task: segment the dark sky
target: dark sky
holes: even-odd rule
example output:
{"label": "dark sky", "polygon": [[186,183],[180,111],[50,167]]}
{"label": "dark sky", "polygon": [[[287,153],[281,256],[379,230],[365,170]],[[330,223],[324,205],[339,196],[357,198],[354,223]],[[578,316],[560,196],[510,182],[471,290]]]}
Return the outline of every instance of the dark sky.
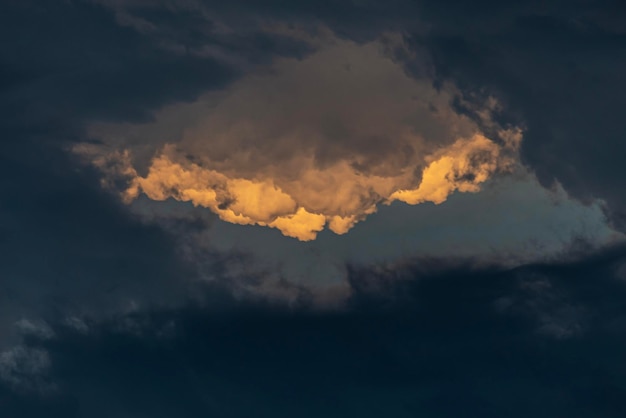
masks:
{"label": "dark sky", "polygon": [[0,417],[153,417],[626,417],[626,124],[626,7],[618,0],[573,1],[245,0],[7,0],[0,5]]}

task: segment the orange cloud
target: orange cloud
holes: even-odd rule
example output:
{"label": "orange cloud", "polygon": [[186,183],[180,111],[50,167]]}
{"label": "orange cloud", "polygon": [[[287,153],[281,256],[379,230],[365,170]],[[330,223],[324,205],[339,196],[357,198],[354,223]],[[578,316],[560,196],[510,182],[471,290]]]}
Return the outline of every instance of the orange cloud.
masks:
{"label": "orange cloud", "polygon": [[[124,177],[130,186],[122,194],[127,203],[143,193],[152,200],[174,199],[210,209],[224,221],[244,225],[259,225],[279,229],[284,235],[304,241],[312,240],[326,227],[338,234],[343,234],[376,210],[377,206],[398,200],[412,205],[425,202],[442,203],[453,192],[477,192],[482,184],[496,172],[508,169],[515,161],[521,135],[519,130],[501,130],[494,140],[487,138],[474,121],[456,112],[450,103],[455,91],[451,86],[436,91],[428,80],[417,80],[408,76],[399,65],[386,56],[380,44],[374,43],[363,45],[337,40],[305,60],[285,59],[277,61],[271,71],[245,77],[223,92],[206,95],[195,103],[175,105],[158,112],[153,123],[134,125],[103,124],[92,127],[93,134],[101,138],[113,152],[83,145],[76,148],[109,174]],[[478,111],[485,125],[495,132],[491,112],[498,103],[491,101]],[[134,165],[136,160],[146,159],[150,160],[145,175],[140,175]]]}

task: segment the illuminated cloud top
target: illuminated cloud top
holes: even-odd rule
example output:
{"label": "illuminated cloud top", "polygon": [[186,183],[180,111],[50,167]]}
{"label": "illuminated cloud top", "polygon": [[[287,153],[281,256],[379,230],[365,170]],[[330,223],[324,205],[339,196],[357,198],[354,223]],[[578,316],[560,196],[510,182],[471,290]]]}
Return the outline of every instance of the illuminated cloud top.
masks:
{"label": "illuminated cloud top", "polygon": [[[304,241],[313,240],[325,226],[341,235],[377,210],[377,205],[400,201],[413,205],[425,202],[442,203],[453,192],[478,192],[481,184],[498,172],[508,171],[515,165],[522,134],[519,128],[500,128],[492,119],[492,112],[499,108],[493,98],[474,111],[482,116],[477,122],[453,108],[456,90],[450,85],[435,89],[432,80],[411,78],[380,41],[362,45],[330,37],[316,53],[304,59],[280,59],[270,68],[243,78],[224,91],[207,94],[194,103],[171,106],[157,113],[155,121],[137,125],[99,125],[92,127],[92,134],[109,146],[105,149],[79,145],[74,150],[85,155],[111,175],[122,174],[129,183],[122,196],[128,203],[142,193],[154,200],[175,199],[210,209],[225,221],[242,225],[253,224],[277,228],[285,235]],[[133,155],[153,152],[147,174],[141,176],[133,166]],[[167,137],[159,132],[172,132],[172,125],[179,127],[179,132]],[[488,129],[493,136],[489,139],[483,129]]]}

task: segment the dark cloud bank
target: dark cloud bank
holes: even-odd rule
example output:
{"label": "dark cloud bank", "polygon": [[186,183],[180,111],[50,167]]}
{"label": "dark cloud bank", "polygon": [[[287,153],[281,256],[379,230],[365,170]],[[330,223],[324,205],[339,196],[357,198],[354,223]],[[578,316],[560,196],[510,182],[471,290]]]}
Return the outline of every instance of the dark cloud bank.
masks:
{"label": "dark cloud bank", "polygon": [[[522,147],[523,160],[548,186],[556,179],[578,199],[605,198],[611,222],[623,227],[626,131],[622,122],[626,93],[626,40],[624,7],[619,1],[449,2],[227,2],[181,2],[179,7],[149,6],[141,2],[9,1],[0,6],[0,173],[0,415],[10,417],[333,416],[624,417],[626,346],[626,250],[622,245],[591,252],[583,243],[557,261],[508,269],[447,260],[408,260],[404,266],[349,268],[349,296],[336,307],[321,309],[313,304],[306,288],[292,305],[258,298],[240,300],[227,280],[199,283],[202,271],[186,254],[170,231],[134,218],[114,197],[101,189],[98,175],[64,151],[73,143],[86,140],[83,127],[91,121],[133,121],[149,119],[152,111],[168,103],[192,100],[204,91],[221,88],[253,68],[278,56],[303,57],[314,49],[306,42],[264,31],[258,20],[291,21],[313,29],[321,22],[340,35],[363,43],[384,31],[401,31],[411,46],[429,51],[434,78],[455,81],[467,99],[495,93],[505,104],[501,120],[524,124],[527,129]],[[243,256],[207,254],[202,267],[217,277],[232,263],[245,263]],[[210,30],[195,5],[232,28],[233,32]],[[404,50],[396,53],[409,72],[424,71]],[[219,53],[199,53],[208,44]],[[194,228],[192,219],[176,227]],[[252,287],[260,279],[247,277]]]}
{"label": "dark cloud bank", "polygon": [[[69,416],[107,417],[112,416],[251,416],[449,416],[512,417],[539,416],[620,417],[624,412],[624,333],[626,285],[623,278],[623,248],[582,262],[558,265],[534,265],[506,271],[495,269],[472,270],[462,266],[444,270],[434,261],[394,271],[352,271],[353,294],[342,311],[321,312],[262,303],[222,303],[222,310],[193,308],[136,313],[101,322],[52,324],[55,336],[27,334],[24,344],[30,349],[46,351],[51,365],[35,377],[53,387],[40,396],[24,389],[0,395],[3,409],[16,416]],[[24,385],[34,384],[35,376],[23,375]]]}

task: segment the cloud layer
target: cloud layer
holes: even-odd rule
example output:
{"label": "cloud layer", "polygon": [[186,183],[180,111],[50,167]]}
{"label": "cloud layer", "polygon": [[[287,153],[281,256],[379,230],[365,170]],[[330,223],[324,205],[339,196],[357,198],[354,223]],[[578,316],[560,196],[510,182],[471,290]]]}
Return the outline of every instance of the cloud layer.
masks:
{"label": "cloud layer", "polygon": [[[16,417],[343,417],[347,416],[624,417],[626,247],[605,245],[622,239],[601,211],[626,213],[623,110],[626,106],[624,1],[502,1],[190,0],[23,0],[0,5],[0,347],[0,404],[3,416]],[[311,238],[321,223],[340,232],[366,216],[343,236],[322,229],[315,240],[303,243],[282,237],[280,231]],[[514,126],[524,126],[521,166],[505,177],[497,174],[515,166],[520,135]],[[78,164],[67,148],[81,151],[106,174]],[[313,225],[293,221],[301,208],[319,220]],[[218,215],[279,228],[217,222]],[[128,206],[101,188],[100,181],[132,200]],[[573,194],[587,199],[588,205],[569,198]]]}

